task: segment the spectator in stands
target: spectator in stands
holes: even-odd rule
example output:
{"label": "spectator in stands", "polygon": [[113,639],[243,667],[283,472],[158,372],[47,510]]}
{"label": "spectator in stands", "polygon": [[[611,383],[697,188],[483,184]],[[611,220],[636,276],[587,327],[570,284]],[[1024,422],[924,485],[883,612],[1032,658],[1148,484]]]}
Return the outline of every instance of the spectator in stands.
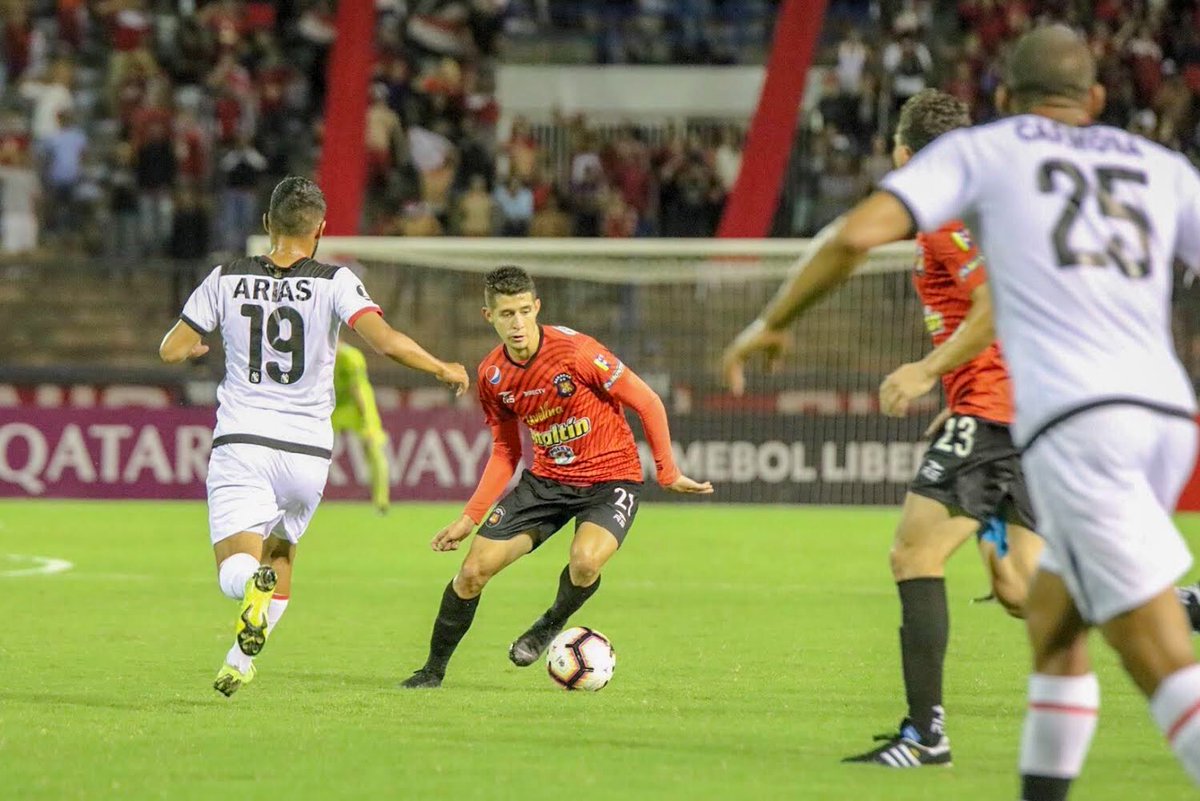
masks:
{"label": "spectator in stands", "polygon": [[663,235],[671,237],[710,237],[714,234],[723,196],[719,181],[698,152],[689,152],[681,163],[664,177],[663,208]]}
{"label": "spectator in stands", "polygon": [[258,217],[258,189],[267,167],[266,159],[254,146],[249,136],[241,133],[235,146],[222,157],[220,164],[223,187],[221,198],[219,222],[222,237],[220,243],[222,250],[233,253],[244,253],[248,236],[255,230]]}
{"label": "spectator in stands", "polygon": [[714,168],[722,189],[727,194],[732,191],[741,168],[743,151],[742,134],[732,126],[727,126],[721,129],[719,144],[714,154]]}
{"label": "spectator in stands", "polygon": [[36,210],[41,194],[40,182],[28,149],[11,148],[11,152],[0,158],[0,250],[7,254],[23,254],[36,250],[38,243],[38,222]]}
{"label": "spectator in stands", "polygon": [[137,178],[134,169],[134,150],[128,142],[121,142],[114,149],[108,174],[109,232],[108,252],[111,256],[133,262],[140,258],[143,254],[139,208],[139,194]]}
{"label": "spectator in stands", "polygon": [[573,232],[573,222],[570,215],[562,209],[558,192],[553,190],[548,197],[544,206],[534,213],[529,232],[530,237],[554,238],[571,237]]}
{"label": "spectator in stands", "polygon": [[583,237],[596,237],[600,235],[603,212],[603,203],[607,188],[598,158],[595,163],[586,165],[582,176],[577,180],[572,180],[571,189],[572,207],[574,219],[574,236]]}
{"label": "spectator in stands", "polygon": [[384,229],[383,233],[390,235],[426,237],[433,237],[442,235],[444,228],[428,204],[418,200],[411,200],[404,203],[400,214]]}
{"label": "spectator in stands", "polygon": [[495,172],[495,161],[492,150],[486,139],[486,133],[471,116],[464,119],[454,186],[459,192],[468,188],[473,177],[478,176],[483,177],[488,193],[492,190],[492,177]]}
{"label": "spectator in stands", "polygon": [[634,236],[649,236],[653,232],[655,216],[652,200],[658,195],[651,169],[648,150],[632,131],[624,131],[616,143],[612,171],[608,177],[611,188],[621,195],[622,200],[633,212],[637,222]]}
{"label": "spectator in stands", "polygon": [[527,181],[531,179],[538,163],[540,156],[538,143],[534,137],[528,120],[522,116],[517,116],[513,122],[511,135],[505,148],[508,159],[508,173],[522,181]]}
{"label": "spectator in stands", "polygon": [[832,148],[824,170],[818,178],[816,216],[814,227],[818,230],[831,222],[850,208],[865,195],[869,188],[859,170],[859,165],[854,157],[849,141],[840,136],[832,143]]}
{"label": "spectator in stands", "polygon": [[172,309],[178,309],[197,283],[197,272],[205,268],[211,251],[210,244],[211,223],[208,208],[191,184],[184,183],[176,194],[168,252],[169,256],[178,262],[173,273]]}
{"label": "spectator in stands", "polygon": [[880,179],[893,169],[893,164],[889,145],[884,136],[876,134],[872,139],[870,152],[862,161],[861,168],[863,183],[867,192],[871,191],[878,183]]}
{"label": "spectator in stands", "polygon": [[25,79],[19,87],[23,97],[33,102],[32,123],[33,140],[40,145],[59,132],[63,113],[74,109],[74,99],[72,94],[73,66],[68,59],[59,59],[52,65],[46,80]]}
{"label": "spectator in stands", "polygon": [[371,88],[372,100],[368,108],[365,129],[367,153],[368,181],[373,185],[381,185],[396,163],[396,154],[401,144],[404,134],[399,115],[387,104],[388,89],[382,84],[376,84]]}
{"label": "spectator in stands", "polygon": [[604,238],[629,238],[636,235],[638,226],[638,217],[635,209],[628,205],[620,192],[611,190],[607,193],[602,228]]}
{"label": "spectator in stands", "polygon": [[458,230],[461,235],[472,237],[484,237],[493,235],[493,222],[496,211],[495,203],[487,188],[487,183],[484,175],[476,174],[471,176],[469,189],[458,198]]}
{"label": "spectator in stands", "polygon": [[137,181],[142,250],[147,255],[161,255],[170,235],[173,202],[171,192],[177,175],[177,164],[173,145],[164,126],[160,123],[154,123],[147,129],[145,140],[135,150],[135,174]]}
{"label": "spectator in stands", "polygon": [[46,162],[46,186],[50,204],[51,232],[61,240],[72,240],[76,231],[75,198],[76,187],[80,180],[83,155],[87,147],[87,137],[75,120],[74,114],[70,109],[60,112],[60,128],[41,142]]}
{"label": "spectator in stands", "polygon": [[845,37],[839,44],[837,50],[836,77],[841,94],[857,97],[861,94],[863,79],[870,54],[870,49],[863,40],[862,33],[857,27],[850,26]]}
{"label": "spectator in stands", "polygon": [[899,109],[907,99],[926,88],[933,69],[932,56],[927,46],[916,38],[914,34],[906,33],[887,45],[882,56],[883,66],[890,79],[890,87],[893,114],[898,113]]}
{"label": "spectator in stands", "polygon": [[530,189],[515,175],[510,175],[505,183],[496,187],[494,196],[500,217],[500,235],[508,237],[518,237],[528,235],[530,223],[534,212],[533,195]]}

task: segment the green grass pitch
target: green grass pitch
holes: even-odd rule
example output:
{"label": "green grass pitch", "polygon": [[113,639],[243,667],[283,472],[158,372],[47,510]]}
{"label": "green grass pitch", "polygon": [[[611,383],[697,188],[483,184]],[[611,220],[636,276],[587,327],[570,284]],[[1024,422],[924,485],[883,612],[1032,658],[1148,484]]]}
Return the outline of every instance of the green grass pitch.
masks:
{"label": "green grass pitch", "polygon": [[[893,728],[903,711],[897,652],[898,607],[885,559],[896,510],[646,505],[625,547],[606,571],[603,588],[574,620],[609,634],[619,655],[615,681],[600,694],[566,693],[555,688],[540,666],[520,670],[507,663],[506,646],[551,600],[567,552],[566,532],[492,582],[442,690],[399,692],[395,684],[423,661],[434,607],[461,556],[429,552],[426,542],[458,509],[448,505],[398,505],[382,520],[363,505],[329,504],[322,508],[300,549],[293,603],[259,661],[259,679],[229,700],[215,694],[210,685],[230,641],[235,607],[217,590],[202,503],[80,503],[0,502],[0,575],[27,567],[9,554],[68,559],[74,568],[56,575],[0,576],[0,799],[510,799],[930,799],[1010,800],[1017,797],[1015,770],[1027,661],[1022,629],[995,605],[969,602],[986,589],[979,559],[965,547],[948,569],[952,625],[946,700],[955,767],[905,772],[838,764],[839,757],[871,746],[870,735]],[[1098,639],[1094,643],[1103,695],[1100,729],[1073,798],[1170,800],[1196,797],[1128,681]],[[1200,544],[1200,517],[1182,520],[1194,548]]]}

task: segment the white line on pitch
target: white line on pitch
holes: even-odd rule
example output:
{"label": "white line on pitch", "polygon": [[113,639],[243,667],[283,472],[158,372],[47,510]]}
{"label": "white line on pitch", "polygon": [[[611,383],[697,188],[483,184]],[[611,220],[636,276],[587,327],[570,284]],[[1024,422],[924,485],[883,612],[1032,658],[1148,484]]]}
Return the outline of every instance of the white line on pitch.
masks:
{"label": "white line on pitch", "polygon": [[7,562],[33,563],[32,567],[7,570],[0,570],[0,578],[9,578],[39,575],[48,575],[60,573],[70,570],[74,567],[73,563],[65,560],[48,557],[17,555],[19,554],[7,554]]}

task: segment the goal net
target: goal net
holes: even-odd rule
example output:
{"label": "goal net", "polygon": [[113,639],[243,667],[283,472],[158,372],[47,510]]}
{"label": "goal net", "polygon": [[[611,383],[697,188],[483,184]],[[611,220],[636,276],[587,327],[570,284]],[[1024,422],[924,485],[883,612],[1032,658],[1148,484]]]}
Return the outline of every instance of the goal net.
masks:
{"label": "goal net", "polygon": [[[680,466],[693,478],[713,480],[722,500],[751,502],[896,503],[920,463],[922,430],[940,408],[941,398],[933,394],[906,419],[888,419],[878,412],[877,389],[881,378],[901,363],[918,358],[927,348],[921,308],[909,283],[914,254],[911,242],[882,249],[842,288],[813,309],[793,328],[792,345],[774,374],[752,364],[745,396],[735,399],[721,385],[718,363],[723,347],[762,308],[809,245],[801,240],[623,240],[445,239],[350,237],[323,239],[320,258],[359,270],[368,290],[393,324],[441,355],[474,367],[497,343],[495,334],[481,317],[483,272],[505,263],[523,266],[536,278],[543,305],[539,321],[583,331],[604,343],[661,394],[667,407]],[[387,386],[418,387],[422,380],[382,359],[371,363],[373,381]],[[463,413],[480,417],[472,398]],[[251,241],[251,252],[261,252],[264,241]]]}

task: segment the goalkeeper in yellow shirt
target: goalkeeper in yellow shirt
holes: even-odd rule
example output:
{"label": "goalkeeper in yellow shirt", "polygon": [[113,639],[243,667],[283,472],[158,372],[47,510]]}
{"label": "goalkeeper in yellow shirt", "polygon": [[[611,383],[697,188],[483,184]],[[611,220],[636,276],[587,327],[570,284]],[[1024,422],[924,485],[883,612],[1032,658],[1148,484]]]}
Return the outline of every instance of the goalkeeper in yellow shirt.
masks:
{"label": "goalkeeper in yellow shirt", "polygon": [[350,431],[359,437],[364,447],[370,470],[372,503],[380,514],[385,514],[389,506],[389,467],[385,449],[387,436],[383,429],[372,388],[368,379],[366,361],[362,351],[343,342],[338,342],[334,370],[336,405],[332,415],[332,425],[335,433]]}

